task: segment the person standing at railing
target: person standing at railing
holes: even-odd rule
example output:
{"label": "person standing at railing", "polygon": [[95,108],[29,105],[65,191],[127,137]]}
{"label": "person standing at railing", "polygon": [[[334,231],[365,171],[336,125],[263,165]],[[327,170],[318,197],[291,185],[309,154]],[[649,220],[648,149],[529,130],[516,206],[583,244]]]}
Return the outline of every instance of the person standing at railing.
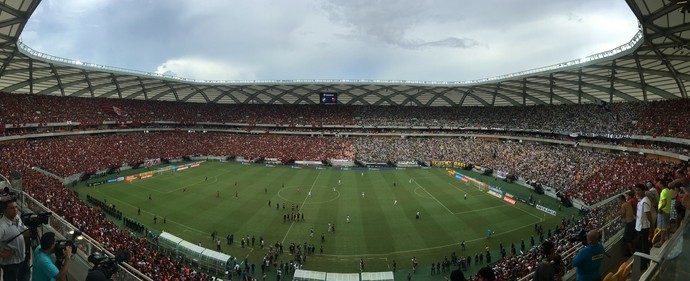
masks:
{"label": "person standing at railing", "polygon": [[2,218],[0,218],[0,267],[3,271],[2,278],[5,281],[13,281],[22,280],[25,273],[25,266],[26,248],[25,239],[29,234],[19,215],[19,209],[15,198],[0,202],[0,208],[3,212]]}
{"label": "person standing at railing", "polygon": [[597,281],[601,280],[600,273],[600,268],[605,252],[604,246],[600,243],[600,233],[596,230],[590,230],[587,234],[587,243],[589,244],[580,250],[573,260],[573,266],[576,267],[577,281]]}
{"label": "person standing at railing", "polygon": [[634,252],[633,242],[635,235],[635,214],[632,206],[630,202],[630,197],[634,196],[631,191],[626,193],[626,195],[619,195],[620,209],[620,214],[623,221],[625,223],[624,228],[623,236],[624,250],[625,256],[631,256]]}
{"label": "person standing at railing", "polygon": [[[647,254],[651,253],[650,252],[649,232],[650,230],[652,218],[651,207],[651,203],[649,199],[645,194],[646,188],[643,184],[637,184],[635,187],[635,192],[638,199],[635,230],[637,231],[637,235],[638,243],[637,251]],[[648,261],[643,258],[642,267],[645,269]]]}
{"label": "person standing at railing", "polygon": [[678,185],[683,194],[679,196],[679,202],[682,206],[681,210],[685,211],[683,216],[679,216],[678,219],[679,223],[681,222],[690,215],[690,180],[686,175],[686,172],[682,168],[675,171],[675,180],[668,185],[672,187]]}
{"label": "person standing at railing", "polygon": [[671,191],[665,183],[661,181],[662,190],[660,194],[660,199],[658,204],[657,223],[657,227],[659,230],[660,240],[653,246],[660,247],[668,238],[668,233],[670,225],[671,202],[673,198]]}

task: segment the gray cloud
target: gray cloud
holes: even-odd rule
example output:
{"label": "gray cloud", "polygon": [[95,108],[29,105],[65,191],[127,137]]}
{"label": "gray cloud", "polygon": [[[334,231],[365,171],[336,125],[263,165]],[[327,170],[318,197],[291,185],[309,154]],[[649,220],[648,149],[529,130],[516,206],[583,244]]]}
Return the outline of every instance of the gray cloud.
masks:
{"label": "gray cloud", "polygon": [[489,77],[557,63],[611,49],[628,41],[636,30],[637,24],[626,4],[619,0],[519,0],[462,1],[456,0],[293,0],[289,1],[275,0],[202,0],[198,1],[178,0],[154,1],[126,0],[58,0],[42,2],[23,31],[24,42],[33,48],[52,55],[89,62],[144,71],[174,72],[183,77],[201,79],[368,79],[456,81]]}
{"label": "gray cloud", "polygon": [[468,38],[464,38],[448,37],[448,38],[441,40],[419,43],[415,45],[422,47],[439,47],[460,48],[470,48],[475,47],[481,45],[477,41]]}
{"label": "gray cloud", "polygon": [[457,13],[452,17],[439,12],[438,6],[448,4],[440,2],[413,0],[407,0],[397,1],[393,3],[385,1],[348,0],[331,0],[324,3],[322,7],[332,22],[349,27],[354,37],[363,40],[379,40],[388,44],[407,49],[415,49],[429,47],[458,48],[471,48],[481,44],[474,39],[470,38],[461,38],[445,35],[445,39],[433,38],[411,38],[408,34],[412,30],[421,25],[438,24],[459,21],[463,17]]}

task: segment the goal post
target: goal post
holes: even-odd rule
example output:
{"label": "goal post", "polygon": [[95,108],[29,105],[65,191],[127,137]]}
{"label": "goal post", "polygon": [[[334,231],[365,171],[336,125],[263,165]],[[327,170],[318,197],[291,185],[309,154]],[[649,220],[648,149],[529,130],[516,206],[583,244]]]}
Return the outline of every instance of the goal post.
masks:
{"label": "goal post", "polygon": [[488,184],[485,183],[477,180],[476,179],[468,178],[468,180],[466,184],[469,187],[475,188],[481,191],[482,191],[486,192],[488,189]]}
{"label": "goal post", "polygon": [[488,188],[488,184],[467,176],[462,174],[458,171],[448,168],[446,168],[446,173],[447,171],[448,175],[453,176],[460,181],[461,181],[461,187],[463,183],[464,184],[466,188],[475,188],[481,191],[487,192]]}

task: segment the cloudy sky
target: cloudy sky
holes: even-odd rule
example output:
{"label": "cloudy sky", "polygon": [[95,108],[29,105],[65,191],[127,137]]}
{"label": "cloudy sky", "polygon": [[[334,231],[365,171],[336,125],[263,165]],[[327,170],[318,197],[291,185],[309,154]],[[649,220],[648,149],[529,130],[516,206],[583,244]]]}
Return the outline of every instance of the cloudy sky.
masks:
{"label": "cloudy sky", "polygon": [[491,77],[563,62],[612,49],[629,41],[637,30],[637,22],[624,0],[392,0],[196,0],[44,0],[33,15],[22,34],[24,43],[36,50],[56,56],[104,65],[157,73],[174,73],[180,77],[215,80],[272,79],[357,79],[459,81]]}

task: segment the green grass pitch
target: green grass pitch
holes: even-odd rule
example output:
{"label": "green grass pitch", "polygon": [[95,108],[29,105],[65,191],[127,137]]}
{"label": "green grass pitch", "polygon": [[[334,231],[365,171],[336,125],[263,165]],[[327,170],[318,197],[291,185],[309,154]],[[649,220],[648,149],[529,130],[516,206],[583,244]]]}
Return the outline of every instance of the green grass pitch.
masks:
{"label": "green grass pitch", "polygon": [[[474,255],[489,246],[494,261],[499,258],[498,245],[501,241],[509,249],[510,243],[515,243],[519,250],[519,241],[524,238],[529,248],[529,237],[534,234],[534,224],[542,221],[545,229],[560,223],[561,215],[567,216],[576,210],[571,208],[554,217],[523,204],[510,205],[497,198],[473,188],[450,176],[441,168],[392,170],[324,170],[242,165],[233,163],[206,162],[197,167],[175,172],[168,172],[128,183],[120,182],[78,189],[82,195],[88,194],[117,207],[127,217],[132,218],[157,231],[166,231],[193,243],[201,242],[204,247],[216,249],[210,233],[217,231],[222,242],[222,252],[241,258],[248,257],[250,263],[259,263],[265,252],[258,247],[258,238],[263,236],[267,245],[283,241],[286,251],[290,242],[315,244],[316,254],[308,258],[304,269],[333,272],[359,272],[358,261],[364,257],[367,271],[389,271],[395,259],[399,270],[410,270],[412,256],[417,258],[422,269],[432,262],[440,262],[453,251],[460,255]],[[529,191],[525,188],[471,172],[462,171],[467,175],[502,188],[516,195],[526,197]],[[290,213],[295,203],[304,215],[304,221],[284,223],[284,215]],[[557,210],[557,202],[545,196],[535,195],[535,200],[541,199],[546,206]],[[240,239],[247,236],[255,236],[256,245],[242,248]],[[225,236],[230,233],[234,234],[235,245],[227,246]],[[461,251],[458,243],[466,241],[467,251]],[[328,232],[328,223],[335,224],[335,232]],[[487,227],[495,233],[487,240]],[[321,243],[321,234],[325,234],[325,242]],[[416,211],[420,213],[420,219],[415,218]],[[141,215],[137,215],[137,208],[141,208]],[[159,219],[154,225],[154,215]],[[309,236],[313,227],[314,237]],[[287,261],[287,254],[280,258]],[[324,253],[319,255],[321,245]]]}

